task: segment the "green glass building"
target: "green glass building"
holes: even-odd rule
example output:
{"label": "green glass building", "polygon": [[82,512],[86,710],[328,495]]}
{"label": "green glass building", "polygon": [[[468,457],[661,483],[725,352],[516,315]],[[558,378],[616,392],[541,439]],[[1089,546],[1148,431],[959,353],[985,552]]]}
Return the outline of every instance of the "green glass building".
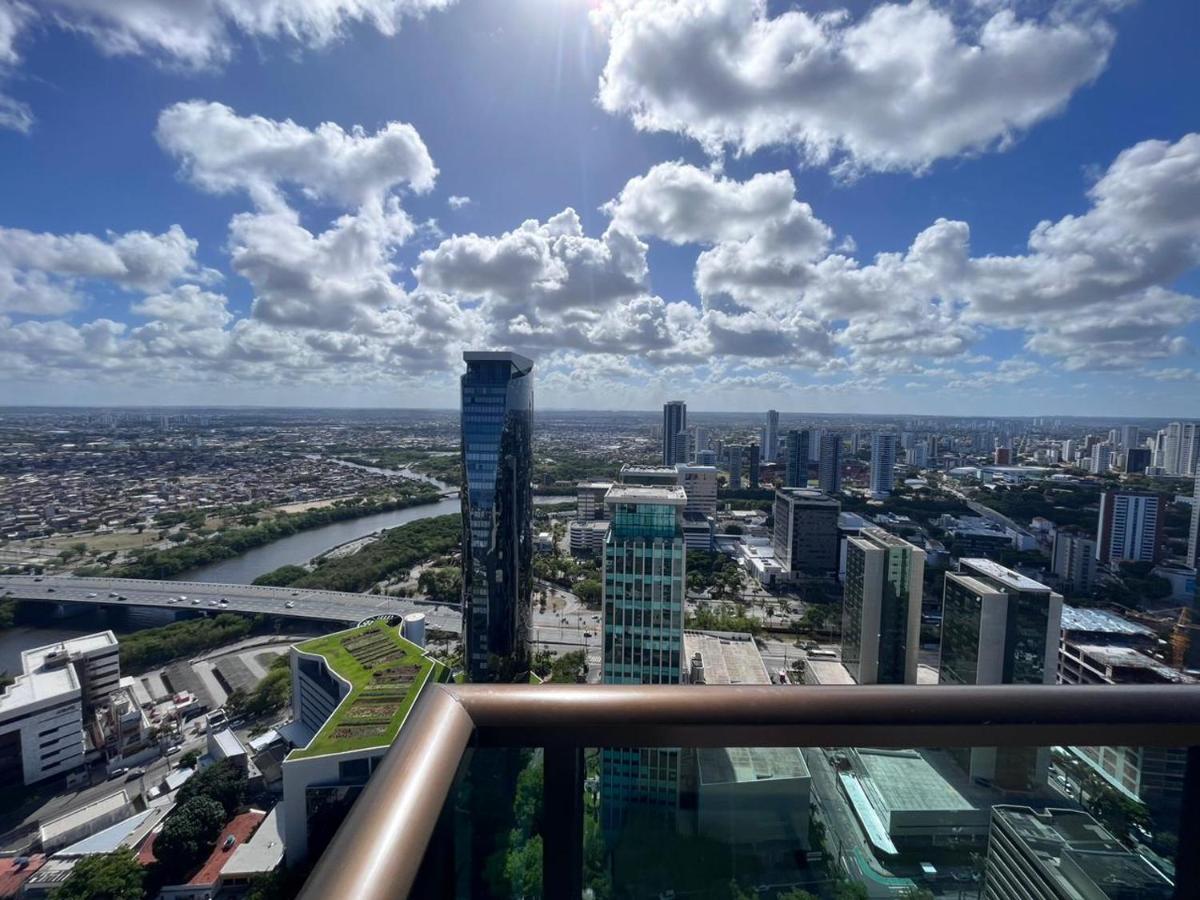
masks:
{"label": "green glass building", "polygon": [[925,555],[923,550],[880,528],[870,527],[847,539],[842,625],[842,662],[859,684],[916,684],[917,679],[920,621]]}
{"label": "green glass building", "polygon": [[[604,605],[603,682],[610,684],[677,684],[681,682],[686,558],[681,522],[687,499],[683,488],[617,484],[608,491],[605,499],[611,525],[605,544],[603,569]],[[603,750],[601,761],[601,817],[606,830],[618,829],[631,815],[674,816],[678,793],[679,751],[675,749],[617,748]]]}

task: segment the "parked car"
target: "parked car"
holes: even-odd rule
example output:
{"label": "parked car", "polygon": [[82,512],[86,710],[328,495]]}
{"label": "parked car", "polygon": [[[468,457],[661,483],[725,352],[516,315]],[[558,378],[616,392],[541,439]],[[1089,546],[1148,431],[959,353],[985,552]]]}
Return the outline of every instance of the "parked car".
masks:
{"label": "parked car", "polygon": [[126,767],[119,767],[109,772],[109,779],[116,778],[127,774],[128,770]]}
{"label": "parked car", "polygon": [[222,850],[227,851],[231,849],[234,845],[236,843],[236,839],[234,835],[228,835],[225,840],[222,844]]}

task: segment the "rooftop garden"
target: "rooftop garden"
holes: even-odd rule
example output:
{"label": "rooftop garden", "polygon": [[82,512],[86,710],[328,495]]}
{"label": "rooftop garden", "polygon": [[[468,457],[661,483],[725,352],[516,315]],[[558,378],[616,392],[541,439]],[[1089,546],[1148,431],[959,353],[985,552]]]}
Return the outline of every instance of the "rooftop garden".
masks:
{"label": "rooftop garden", "polygon": [[380,622],[329,635],[300,644],[297,649],[324,657],[330,669],[352,685],[350,692],[307,746],[293,751],[292,758],[303,758],[388,745],[393,741],[421,690],[428,681],[445,681],[449,673],[445,667],[425,656],[419,647],[401,637],[396,629]]}

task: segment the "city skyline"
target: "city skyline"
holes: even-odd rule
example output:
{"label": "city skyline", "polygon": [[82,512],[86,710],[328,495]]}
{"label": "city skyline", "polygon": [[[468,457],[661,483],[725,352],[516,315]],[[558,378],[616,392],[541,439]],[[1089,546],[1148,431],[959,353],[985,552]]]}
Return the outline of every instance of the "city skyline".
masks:
{"label": "city skyline", "polygon": [[[330,5],[302,0],[257,12],[242,0],[200,5],[181,22],[168,2],[107,3],[0,3],[0,394],[32,404],[208,404],[233,397],[251,406],[368,406],[455,405],[457,358],[468,346],[513,351],[538,360],[541,408],[655,407],[682,396],[695,411],[784,408],[790,394],[814,414],[907,409],[913,414],[1200,417],[1199,134],[1191,111],[1200,70],[1183,2],[1109,4],[906,2],[788,8],[776,2],[374,0]],[[785,65],[786,59],[827,60],[826,69]]]}

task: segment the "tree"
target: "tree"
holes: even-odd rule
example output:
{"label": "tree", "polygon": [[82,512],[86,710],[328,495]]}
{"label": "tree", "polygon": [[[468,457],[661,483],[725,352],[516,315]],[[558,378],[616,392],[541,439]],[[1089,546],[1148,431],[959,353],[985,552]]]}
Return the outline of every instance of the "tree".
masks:
{"label": "tree", "polygon": [[574,591],[579,598],[581,602],[588,606],[593,606],[601,602],[602,590],[601,582],[597,579],[591,578],[587,578],[574,585]]}
{"label": "tree", "polygon": [[[167,816],[154,846],[155,855],[161,862],[169,877],[180,877],[194,869],[210,852],[226,819],[226,814],[218,801],[206,796],[194,796],[180,804]],[[195,775],[188,783],[199,777]]]}
{"label": "tree", "polygon": [[176,803],[183,804],[194,798],[201,797],[215,800],[222,807],[224,816],[230,816],[244,801],[247,783],[246,776],[231,762],[226,760],[208,767],[192,776],[179,790]]}
{"label": "tree", "polygon": [[776,900],[818,900],[817,896],[807,891],[800,889],[793,889],[777,895]]}
{"label": "tree", "polygon": [[461,589],[461,571],[455,567],[428,568],[418,577],[418,588],[433,600],[439,602],[456,602],[460,599]]}
{"label": "tree", "polygon": [[110,853],[87,856],[80,860],[71,871],[66,880],[51,893],[52,900],[140,900],[144,896],[143,883],[145,871],[130,848],[122,848]]}
{"label": "tree", "polygon": [[200,753],[195,750],[191,750],[181,756],[178,761],[179,768],[191,768],[195,766],[199,759]]}
{"label": "tree", "polygon": [[580,681],[587,667],[586,651],[580,650],[563,654],[552,661],[550,668],[550,676],[548,680],[553,683],[576,683]]}
{"label": "tree", "polygon": [[868,900],[869,896],[868,892],[865,886],[858,882],[853,882],[845,879],[841,879],[834,889],[833,896],[835,900]]}

